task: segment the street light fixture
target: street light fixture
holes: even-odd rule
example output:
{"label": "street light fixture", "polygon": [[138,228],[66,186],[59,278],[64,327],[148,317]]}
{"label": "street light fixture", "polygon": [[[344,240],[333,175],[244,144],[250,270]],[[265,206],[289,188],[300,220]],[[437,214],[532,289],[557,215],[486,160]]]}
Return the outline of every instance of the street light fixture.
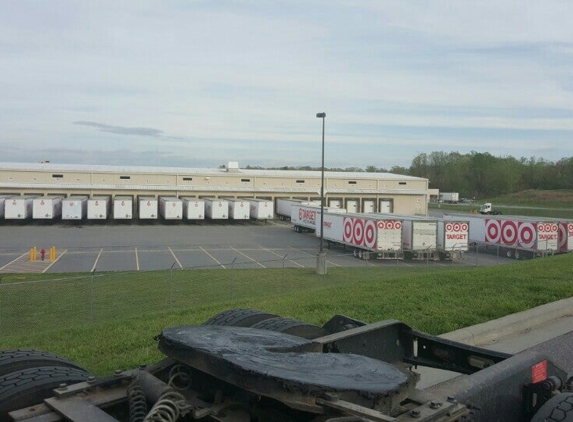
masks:
{"label": "street light fixture", "polygon": [[324,205],[325,200],[324,193],[324,146],[325,123],[326,112],[316,113],[316,117],[322,119],[322,149],[321,172],[321,192],[320,223],[320,246],[319,255],[317,258],[317,272],[320,274],[326,274],[326,258],[323,251],[323,233],[324,227],[323,223]]}

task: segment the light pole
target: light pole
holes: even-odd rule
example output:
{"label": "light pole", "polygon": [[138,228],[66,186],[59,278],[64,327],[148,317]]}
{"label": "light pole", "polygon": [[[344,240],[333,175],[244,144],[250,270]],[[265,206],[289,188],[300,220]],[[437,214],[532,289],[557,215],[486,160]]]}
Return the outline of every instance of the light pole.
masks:
{"label": "light pole", "polygon": [[322,275],[326,274],[326,259],[325,255],[323,251],[323,233],[324,227],[323,223],[324,205],[325,200],[324,193],[324,150],[325,122],[326,112],[316,113],[316,117],[322,119],[322,149],[321,172],[321,196],[320,219],[320,247],[319,254],[317,258],[317,273]]}

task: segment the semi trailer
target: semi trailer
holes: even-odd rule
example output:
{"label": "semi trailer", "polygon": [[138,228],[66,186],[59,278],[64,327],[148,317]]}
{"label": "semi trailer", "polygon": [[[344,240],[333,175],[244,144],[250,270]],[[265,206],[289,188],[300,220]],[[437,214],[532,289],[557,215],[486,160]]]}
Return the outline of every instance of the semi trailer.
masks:
{"label": "semi trailer", "polygon": [[73,220],[80,221],[84,219],[86,215],[87,211],[87,206],[88,196],[70,196],[72,197],[65,198],[62,202],[62,220]]}
{"label": "semi trailer", "polygon": [[41,196],[33,199],[33,213],[32,218],[35,220],[54,220],[60,218],[62,215],[62,203],[63,197],[57,196]]}
{"label": "semi trailer", "polygon": [[415,259],[435,259],[437,250],[438,222],[438,218],[432,217],[418,216],[390,213],[379,213],[378,215],[384,218],[400,218],[403,224],[402,237],[402,246],[404,258],[408,260]]}
{"label": "semi trailer", "polygon": [[[341,245],[352,249],[354,257],[365,260],[374,258],[383,259],[393,259],[402,258],[402,238],[403,222],[400,218],[378,216],[374,214],[340,213],[325,213],[324,217],[322,238],[327,241],[328,248],[334,245]],[[316,236],[321,237],[320,226],[316,231]]]}
{"label": "semi trailer", "polygon": [[[571,421],[573,417],[573,360],[569,351],[573,348],[573,331],[514,355],[463,344],[424,333],[396,320],[385,320],[369,324],[343,315],[334,315],[323,327],[253,309],[231,309],[215,315],[200,325],[184,325],[163,329],[155,338],[163,358],[155,363],[97,378],[74,362],[50,353],[26,349],[0,351],[0,420],[24,422],[57,421],[80,422],[156,421],[283,422],[514,422]],[[428,388],[417,388],[421,376],[413,370],[418,367],[432,367],[459,373],[458,377]]]}
{"label": "semi trailer", "polygon": [[462,219],[452,220],[438,219],[436,249],[440,260],[457,260],[462,259],[469,248],[469,221]]}
{"label": "semi trailer", "polygon": [[495,216],[464,214],[444,214],[443,218],[450,221],[463,219],[469,222],[469,242],[475,244],[493,248],[509,258],[522,259],[549,255],[559,251],[559,230],[558,221],[553,221],[542,218],[534,218],[518,216]]}
{"label": "semi trailer", "polygon": [[160,197],[159,206],[160,214],[164,220],[182,220],[183,216],[183,204],[182,200],[176,197]]}
{"label": "semi trailer", "polygon": [[130,196],[116,196],[113,200],[113,220],[129,220],[133,219],[133,198]]}
{"label": "semi trailer", "polygon": [[109,196],[94,196],[88,199],[87,210],[87,220],[107,220],[110,214],[110,208],[111,200]]}
{"label": "semi trailer", "polygon": [[230,219],[235,220],[250,220],[250,201],[246,199],[228,199],[229,210],[228,214]]}
{"label": "semi trailer", "polygon": [[290,221],[292,212],[292,207],[295,205],[312,205],[320,207],[320,201],[311,201],[298,199],[286,198],[276,198],[276,214],[279,219],[282,220]]}
{"label": "semi trailer", "polygon": [[205,200],[205,213],[206,217],[213,220],[222,219],[228,219],[229,205],[227,200],[221,199],[213,199],[209,198]]}
{"label": "semi trailer", "polygon": [[273,202],[270,200],[254,198],[249,199],[250,203],[250,218],[257,220],[270,220],[274,218],[274,209]]}
{"label": "semi trailer", "polygon": [[455,204],[459,203],[459,193],[457,192],[440,192],[439,195],[440,202]]}
{"label": "semi trailer", "polygon": [[[306,232],[315,232],[320,226],[321,207],[314,205],[293,204],[291,207],[291,218],[290,218],[294,231],[299,233]],[[346,213],[346,209],[337,208],[323,207],[324,213]]]}
{"label": "semi trailer", "polygon": [[205,220],[205,201],[202,199],[192,198],[188,198],[182,197],[183,205],[183,215],[186,220]]}
{"label": "semi trailer", "polygon": [[27,196],[14,196],[6,198],[4,205],[4,218],[7,220],[13,219],[16,220],[25,220],[32,217],[33,211],[33,197]]}
{"label": "semi trailer", "polygon": [[140,220],[153,220],[157,219],[159,214],[158,209],[159,207],[157,198],[153,196],[139,196],[137,199],[138,216]]}

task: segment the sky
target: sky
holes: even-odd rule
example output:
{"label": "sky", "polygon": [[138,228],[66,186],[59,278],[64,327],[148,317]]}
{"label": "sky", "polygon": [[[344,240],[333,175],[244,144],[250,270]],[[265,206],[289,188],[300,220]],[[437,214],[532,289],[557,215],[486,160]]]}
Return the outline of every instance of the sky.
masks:
{"label": "sky", "polygon": [[321,166],[322,122],[315,114],[325,112],[325,168],[409,166],[416,155],[436,151],[477,152],[554,161],[573,156],[573,2],[545,0],[422,1],[350,0],[258,1],[203,0],[121,1],[1,0],[0,5],[0,162],[33,162],[184,167],[217,167],[237,160],[240,167]]}

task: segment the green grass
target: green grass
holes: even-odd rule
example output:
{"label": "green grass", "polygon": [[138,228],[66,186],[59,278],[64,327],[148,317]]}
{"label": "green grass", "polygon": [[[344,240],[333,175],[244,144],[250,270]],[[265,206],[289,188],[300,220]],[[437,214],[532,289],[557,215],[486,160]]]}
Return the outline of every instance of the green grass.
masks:
{"label": "green grass", "polygon": [[494,209],[499,211],[506,215],[515,215],[558,218],[573,219],[573,189],[561,190],[535,190],[531,189],[502,196],[487,198],[482,198],[478,200],[473,204],[430,204],[430,209],[440,209],[444,211],[461,212],[477,212],[481,204],[486,203],[492,203]]}
{"label": "green grass", "polygon": [[[78,362],[97,375],[108,374],[114,370],[134,367],[141,363],[150,363],[160,359],[153,337],[166,327],[187,324],[198,324],[224,309],[243,307],[261,309],[287,317],[292,317],[321,325],[338,312],[368,322],[392,318],[401,320],[422,331],[438,334],[489,320],[556,300],[573,296],[573,284],[569,275],[573,262],[573,253],[493,267],[437,270],[429,271],[425,267],[409,271],[385,268],[331,268],[324,278],[307,269],[289,269],[285,274],[275,270],[235,271],[235,282],[248,285],[252,296],[248,295],[234,300],[230,299],[213,301],[201,300],[171,312],[159,312],[145,307],[146,315],[60,330],[46,330],[37,334],[1,336],[0,348],[30,347],[53,351]],[[201,275],[212,279],[220,278],[228,288],[229,272],[210,270]],[[283,283],[292,287],[280,291],[281,274],[285,275]],[[213,285],[204,283],[204,290],[214,290]],[[117,294],[118,290],[109,285],[109,294]],[[272,289],[267,289],[269,283],[276,283]]]}

